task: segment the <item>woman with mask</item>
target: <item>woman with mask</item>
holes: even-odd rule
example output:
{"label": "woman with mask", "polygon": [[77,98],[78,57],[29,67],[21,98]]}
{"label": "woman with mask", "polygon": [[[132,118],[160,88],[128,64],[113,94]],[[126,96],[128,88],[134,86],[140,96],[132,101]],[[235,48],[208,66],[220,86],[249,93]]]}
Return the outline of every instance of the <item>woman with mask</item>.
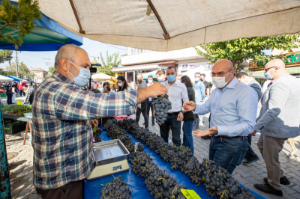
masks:
{"label": "woman with mask", "polygon": [[131,90],[130,87],[129,88],[127,82],[123,76],[118,76],[117,80],[118,84],[117,89],[118,92],[123,91],[129,91]]}
{"label": "woman with mask", "polygon": [[[184,113],[182,131],[183,129],[183,146],[189,148],[191,151],[194,156],[193,136],[192,135],[194,119],[194,113],[191,111],[189,111]],[[181,77],[181,81],[187,88],[188,95],[189,101],[191,101],[195,102],[195,92],[193,88],[193,85],[189,77],[185,75]]]}

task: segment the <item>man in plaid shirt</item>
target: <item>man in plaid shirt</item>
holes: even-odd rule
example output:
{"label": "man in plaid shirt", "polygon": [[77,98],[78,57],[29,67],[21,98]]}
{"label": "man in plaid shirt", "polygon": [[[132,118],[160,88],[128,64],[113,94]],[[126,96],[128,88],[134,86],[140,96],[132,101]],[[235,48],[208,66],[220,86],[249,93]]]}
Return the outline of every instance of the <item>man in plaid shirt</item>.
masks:
{"label": "man in plaid shirt", "polygon": [[94,93],[90,91],[82,91],[80,87],[85,86],[88,82],[90,75],[89,69],[91,66],[89,58],[86,52],[77,46],[73,45],[65,45],[59,49],[55,59],[55,71],[52,77],[45,80],[39,87],[36,92],[32,108],[33,118],[33,137],[32,144],[34,151],[34,184],[38,194],[45,198],[82,198],[83,194],[83,181],[90,173],[93,168],[91,155],[92,147],[92,129],[91,120],[101,117],[110,117],[120,115],[129,115],[133,114],[135,106],[149,97],[167,94],[167,89],[159,83],[138,91],[121,92],[106,94]]}

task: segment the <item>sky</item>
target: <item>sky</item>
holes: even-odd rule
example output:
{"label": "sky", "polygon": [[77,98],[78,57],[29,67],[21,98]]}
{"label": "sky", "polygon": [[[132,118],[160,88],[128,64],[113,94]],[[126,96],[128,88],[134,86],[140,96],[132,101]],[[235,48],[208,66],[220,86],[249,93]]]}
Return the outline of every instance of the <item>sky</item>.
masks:
{"label": "sky", "polygon": [[[55,56],[57,51],[39,52],[31,52],[21,51],[23,52],[18,51],[18,57],[19,63],[22,62],[26,64],[29,69],[34,68],[41,68],[47,71],[49,71],[48,70],[50,66],[54,66],[54,62]],[[83,38],[83,44],[81,48],[85,49],[90,57],[91,62],[94,58],[93,57],[99,57],[101,52],[105,59],[106,55],[106,51],[108,51],[108,54],[118,53],[118,51],[121,58],[121,55],[127,54],[127,47],[114,45],[103,43],[97,41],[91,40],[87,38]],[[1,69],[2,68],[6,68],[9,64],[10,63],[7,62],[0,64]],[[13,53],[13,57],[12,62],[15,62],[15,50]],[[45,62],[52,63],[51,65],[50,65],[45,64],[47,63]]]}

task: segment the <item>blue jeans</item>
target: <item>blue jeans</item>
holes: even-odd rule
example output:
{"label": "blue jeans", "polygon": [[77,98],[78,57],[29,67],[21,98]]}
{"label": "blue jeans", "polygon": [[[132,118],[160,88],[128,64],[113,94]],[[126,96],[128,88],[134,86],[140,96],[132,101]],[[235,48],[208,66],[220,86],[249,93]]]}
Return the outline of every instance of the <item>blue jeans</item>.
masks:
{"label": "blue jeans", "polygon": [[231,175],[236,167],[236,166],[240,165],[245,156],[248,149],[248,137],[241,137],[227,138],[215,136],[213,135],[211,139],[209,153],[209,159],[214,161],[216,165],[216,166],[220,166],[225,169],[226,169]]}
{"label": "blue jeans", "polygon": [[193,128],[193,123],[194,121],[192,120],[190,121],[184,121],[183,124],[182,128],[183,132],[183,144],[181,144],[185,147],[189,148],[194,156],[194,151],[193,138],[192,134]]}

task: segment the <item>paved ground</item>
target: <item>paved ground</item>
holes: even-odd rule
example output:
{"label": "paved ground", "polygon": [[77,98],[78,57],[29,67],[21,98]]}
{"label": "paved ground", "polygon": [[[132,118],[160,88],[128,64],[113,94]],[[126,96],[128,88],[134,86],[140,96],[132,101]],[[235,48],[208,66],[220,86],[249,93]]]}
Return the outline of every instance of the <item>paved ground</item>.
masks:
{"label": "paved ground", "polygon": [[[278,197],[260,192],[253,187],[253,183],[263,183],[262,178],[267,176],[264,162],[255,144],[253,146],[254,151],[260,156],[261,160],[258,161],[249,166],[245,166],[241,165],[234,170],[233,176],[241,183],[247,187],[254,190],[267,198],[275,199],[279,198],[298,199],[300,198],[300,159],[296,157],[300,157],[300,147],[296,143],[296,147],[299,149],[295,157],[291,158],[287,156],[291,150],[291,148],[286,142],[283,150],[280,154],[280,159],[282,167],[286,175],[291,180],[292,184],[288,186],[283,186],[284,197]],[[17,134],[9,136],[6,142],[9,155],[17,155],[14,157],[9,159],[10,175],[11,185],[13,198],[25,198],[34,199],[39,198],[36,193],[32,181],[32,170],[33,150],[29,144],[29,140],[27,140],[26,145],[23,145],[23,140],[20,134]],[[194,139],[195,153],[196,157],[200,160],[208,157],[209,142],[195,137]],[[208,125],[208,117],[204,115],[204,123],[201,122],[201,129],[206,129]],[[150,130],[153,132],[159,133],[159,128],[157,124],[154,126],[150,126]],[[254,137],[253,143],[257,143],[258,135]],[[143,122],[143,117],[141,116],[140,126],[142,126]],[[11,153],[15,151],[15,154]]]}

